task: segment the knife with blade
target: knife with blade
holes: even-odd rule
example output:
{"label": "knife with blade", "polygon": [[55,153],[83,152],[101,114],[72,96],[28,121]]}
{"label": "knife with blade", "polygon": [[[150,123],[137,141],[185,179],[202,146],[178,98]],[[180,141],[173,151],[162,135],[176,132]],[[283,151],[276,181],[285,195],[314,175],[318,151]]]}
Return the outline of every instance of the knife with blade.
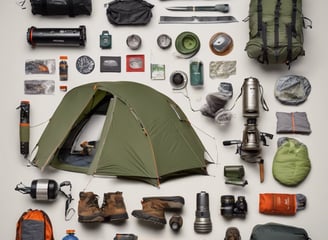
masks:
{"label": "knife with blade", "polygon": [[160,16],[160,19],[159,24],[197,24],[216,23],[227,23],[238,22],[235,17],[231,16],[192,16],[188,17],[182,16]]}
{"label": "knife with blade", "polygon": [[175,6],[166,8],[167,10],[174,11],[216,11],[224,13],[228,13],[229,11],[229,4],[216,4],[218,5],[210,6]]}

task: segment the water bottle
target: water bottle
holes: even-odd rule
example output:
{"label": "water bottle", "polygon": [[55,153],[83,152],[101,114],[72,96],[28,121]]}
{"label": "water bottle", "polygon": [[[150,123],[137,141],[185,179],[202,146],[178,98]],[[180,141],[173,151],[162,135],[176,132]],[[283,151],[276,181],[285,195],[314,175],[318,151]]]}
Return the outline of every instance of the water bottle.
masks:
{"label": "water bottle", "polygon": [[67,229],[69,230],[66,230],[67,235],[61,240],[78,240],[78,239],[75,235],[75,230],[71,229]]}

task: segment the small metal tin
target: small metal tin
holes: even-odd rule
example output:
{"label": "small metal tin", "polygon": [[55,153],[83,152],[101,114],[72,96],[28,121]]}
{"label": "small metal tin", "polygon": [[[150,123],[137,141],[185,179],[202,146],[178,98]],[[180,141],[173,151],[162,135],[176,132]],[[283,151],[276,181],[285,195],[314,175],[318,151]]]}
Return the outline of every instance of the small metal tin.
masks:
{"label": "small metal tin", "polygon": [[140,48],[141,46],[142,40],[139,35],[133,34],[128,36],[126,42],[128,46],[131,50],[136,50]]}
{"label": "small metal tin", "polygon": [[170,48],[172,44],[172,40],[171,37],[166,34],[162,34],[158,36],[157,41],[158,46],[162,49],[166,49]]}

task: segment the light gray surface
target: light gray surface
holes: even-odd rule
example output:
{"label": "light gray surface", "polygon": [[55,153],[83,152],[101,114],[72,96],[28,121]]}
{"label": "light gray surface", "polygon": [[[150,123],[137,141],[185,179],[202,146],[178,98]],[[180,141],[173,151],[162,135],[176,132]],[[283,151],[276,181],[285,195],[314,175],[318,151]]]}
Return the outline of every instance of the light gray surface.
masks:
{"label": "light gray surface", "polygon": [[[327,92],[328,88],[327,73],[326,19],[328,6],[327,1],[303,1],[304,14],[313,20],[313,29],[305,30],[305,46],[306,55],[293,63],[290,70],[285,66],[263,66],[248,58],[244,49],[248,36],[248,23],[241,21],[248,15],[248,1],[227,0],[231,7],[230,14],[238,19],[239,23],[221,24],[158,25],[159,16],[175,14],[164,9],[170,5],[213,4],[213,1],[149,1],[155,5],[151,23],[144,27],[115,27],[109,24],[105,14],[104,1],[94,0],[92,16],[87,16],[71,18],[65,17],[60,18],[35,16],[31,14],[29,1],[25,1],[27,9],[23,10],[13,0],[3,2],[0,10],[1,26],[1,92],[2,112],[1,129],[2,136],[0,142],[1,150],[2,172],[0,176],[2,193],[1,208],[1,239],[14,239],[16,223],[22,213],[29,208],[40,208],[46,211],[52,219],[56,239],[61,239],[68,228],[75,228],[80,240],[97,240],[112,239],[116,233],[136,233],[141,240],[148,239],[204,239],[208,240],[223,239],[228,226],[237,226],[241,233],[242,239],[249,239],[252,228],[257,223],[275,222],[293,225],[306,228],[313,240],[326,240],[324,232],[328,212],[326,202],[328,195],[326,183],[328,164],[326,157],[327,121]],[[69,72],[68,89],[92,81],[130,80],[147,84],[170,96],[186,113],[206,147],[217,163],[208,167],[210,176],[194,176],[167,182],[156,188],[144,183],[123,181],[112,178],[93,178],[89,176],[50,169],[42,173],[36,168],[26,166],[26,162],[19,153],[19,112],[16,108],[22,100],[31,100],[31,125],[37,125],[48,120],[65,94],[58,90],[60,84],[58,74],[45,76],[25,76],[24,65],[26,59],[44,59],[55,58],[58,64],[60,55],[68,55]],[[194,89],[188,84],[188,90],[193,108],[198,109],[203,105],[207,94],[216,90],[221,81],[230,81],[234,88],[234,99],[238,94],[244,78],[251,76],[258,78],[264,89],[264,96],[270,108],[269,112],[261,111],[257,127],[262,131],[275,133],[276,122],[275,111],[306,111],[313,131],[310,136],[294,136],[307,145],[312,163],[312,170],[306,180],[296,188],[284,187],[273,179],[271,171],[272,160],[276,149],[276,142],[279,136],[275,135],[269,147],[263,147],[263,156],[265,160],[265,183],[259,183],[258,166],[242,162],[235,153],[235,147],[222,147],[222,141],[229,139],[241,139],[245,120],[242,116],[242,103],[240,99],[233,111],[233,119],[229,126],[221,127],[199,113],[191,111],[187,99],[181,94],[173,93],[169,81],[169,74],[176,70],[189,71],[189,60],[180,59],[175,56],[175,49],[161,50],[156,43],[157,36],[163,33],[170,35],[173,40],[183,31],[192,31],[198,35],[202,43],[200,51],[195,57],[204,63],[205,86],[201,89]],[[77,210],[79,190],[93,191],[99,195],[101,205],[104,192],[122,191],[130,218],[122,225],[111,224],[85,225],[78,223],[76,214],[71,221],[64,221],[64,212],[65,198],[61,196],[53,203],[41,203],[33,201],[30,197],[14,191],[15,185],[20,182],[27,184],[37,178],[52,178],[59,182],[66,180],[72,181],[74,199],[72,206]],[[184,224],[179,234],[174,234],[168,225],[161,229],[141,223],[131,215],[132,210],[141,208],[140,201],[142,197],[152,195],[182,195],[185,199],[185,206],[182,214]],[[44,27],[77,27],[82,24],[87,26],[87,42],[85,48],[31,48],[26,41],[26,31],[29,26]],[[258,213],[258,194],[266,192],[301,193],[308,197],[307,208],[293,217],[266,216]],[[304,75],[311,81],[312,91],[306,103],[296,107],[282,105],[275,98],[273,93],[275,81],[281,76],[288,74]],[[249,206],[249,211],[245,220],[237,219],[226,221],[220,214],[220,198],[222,194],[245,195]],[[210,194],[210,206],[213,231],[209,234],[196,234],[193,229],[196,206],[196,194],[203,190]],[[24,95],[23,81],[29,79],[47,79],[56,81],[56,90],[54,95],[42,95],[36,96]],[[234,39],[234,48],[230,54],[220,57],[213,54],[208,47],[209,38],[217,32],[226,32]],[[224,184],[223,167],[227,165],[244,164],[249,185],[244,188],[235,187]],[[226,79],[209,79],[209,61],[237,60],[237,73]],[[122,56],[122,73],[100,73],[99,60],[101,55],[108,56]],[[126,73],[125,68],[125,58],[126,54],[145,54],[146,64],[144,73]],[[89,55],[96,61],[95,71],[88,75],[79,74],[75,68],[75,60],[82,55]],[[150,80],[150,63],[166,63],[166,80]],[[133,33],[140,35],[143,41],[141,49],[137,51],[130,51],[125,43],[126,37]],[[112,36],[112,50],[100,50],[99,45],[99,36],[103,30],[108,30]],[[31,128],[31,149],[36,144],[46,124]],[[173,213],[166,213],[167,221]]]}

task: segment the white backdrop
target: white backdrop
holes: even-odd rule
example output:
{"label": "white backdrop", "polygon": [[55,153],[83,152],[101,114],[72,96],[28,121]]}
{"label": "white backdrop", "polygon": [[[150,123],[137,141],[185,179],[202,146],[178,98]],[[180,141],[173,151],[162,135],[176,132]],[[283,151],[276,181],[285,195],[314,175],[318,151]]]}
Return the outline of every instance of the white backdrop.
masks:
{"label": "white backdrop", "polygon": [[[11,239],[15,238],[15,224],[22,213],[29,208],[41,208],[48,213],[52,221],[56,239],[61,239],[68,228],[76,229],[77,236],[82,240],[91,239],[96,240],[113,239],[115,233],[135,233],[141,239],[204,239],[208,240],[223,239],[228,226],[237,226],[241,233],[242,239],[248,239],[254,225],[259,223],[274,222],[293,225],[306,228],[313,240],[326,240],[324,233],[328,211],[325,202],[328,197],[325,177],[328,166],[325,145],[328,134],[326,123],[327,112],[326,99],[328,84],[326,78],[327,57],[326,36],[326,12],[328,5],[327,1],[303,1],[304,15],[313,20],[313,29],[305,30],[305,46],[306,56],[298,59],[288,71],[288,66],[264,66],[248,58],[244,48],[248,39],[248,23],[241,21],[248,16],[248,1],[227,0],[209,1],[168,1],[150,0],[154,4],[152,21],[146,26],[138,27],[114,27],[108,22],[104,5],[107,1],[93,0],[93,15],[72,18],[32,16],[28,0],[24,11],[12,0],[1,3],[1,56],[0,60],[2,85],[1,90],[2,113],[1,128],[2,137],[0,141],[2,165],[1,182],[2,197],[1,204],[2,222],[1,239]],[[184,110],[207,149],[218,163],[208,166],[209,176],[193,176],[166,182],[158,188],[139,182],[131,182],[109,178],[95,178],[85,175],[49,169],[41,173],[39,169],[26,166],[26,162],[19,152],[19,112],[16,108],[22,100],[29,100],[31,104],[31,125],[35,126],[49,119],[64,95],[59,89],[58,68],[56,75],[27,76],[23,70],[26,59],[56,59],[58,64],[60,54],[68,56],[69,72],[68,89],[89,82],[127,80],[139,82],[150,86],[168,95]],[[204,63],[205,83],[203,89],[194,89],[188,84],[188,89],[193,107],[198,108],[205,103],[205,97],[208,93],[216,91],[220,81],[231,82],[234,88],[234,99],[238,94],[244,78],[251,76],[258,78],[263,86],[265,98],[270,108],[269,112],[261,111],[257,127],[262,131],[275,133],[276,125],[275,112],[306,111],[313,131],[310,136],[291,135],[307,145],[312,163],[312,169],[307,179],[296,188],[284,187],[274,180],[271,171],[272,162],[279,136],[275,134],[268,147],[263,147],[263,156],[265,160],[265,183],[259,183],[258,166],[242,162],[235,153],[235,147],[222,147],[222,140],[241,138],[245,120],[242,116],[241,100],[234,109],[232,122],[227,127],[221,127],[199,113],[191,111],[187,99],[181,94],[173,93],[167,77],[175,70],[189,71],[189,60],[175,58],[173,45],[169,50],[162,50],[157,46],[156,39],[159,34],[166,33],[174,40],[182,31],[190,31],[196,33],[201,41],[201,50],[195,57]],[[107,192],[122,191],[130,218],[123,224],[112,224],[86,225],[77,222],[77,214],[69,221],[64,221],[64,210],[65,198],[60,196],[53,203],[40,203],[13,190],[19,181],[29,185],[32,179],[51,178],[59,182],[66,180],[72,181],[74,199],[72,206],[77,210],[79,191],[92,191],[99,195],[102,203],[103,194]],[[134,209],[141,209],[141,198],[147,196],[170,196],[179,194],[185,198],[185,206],[182,214],[184,225],[179,233],[174,233],[168,225],[162,228],[152,227],[137,220],[131,213]],[[175,13],[166,11],[165,7],[176,5],[211,5],[217,3],[229,3],[231,8],[230,14],[238,19],[239,23],[215,24],[158,24],[160,15],[186,15],[186,13]],[[43,47],[31,48],[26,40],[26,32],[29,27],[77,27],[84,24],[87,28],[87,40],[85,48],[53,48]],[[258,212],[258,195],[265,192],[302,193],[309,199],[306,209],[291,217],[271,216],[263,215]],[[273,91],[276,80],[286,74],[302,75],[310,79],[312,91],[306,103],[295,107],[281,105],[274,97]],[[196,194],[202,190],[210,194],[210,206],[213,229],[212,233],[200,235],[194,232],[193,228],[196,206]],[[249,209],[246,219],[234,219],[227,221],[220,214],[220,196],[225,194],[242,195],[246,197]],[[246,170],[246,175],[249,185],[243,188],[224,185],[223,166],[229,164],[243,164]],[[209,38],[217,32],[226,32],[234,39],[234,47],[231,53],[225,56],[215,56],[208,47]],[[54,95],[24,95],[24,83],[25,79],[36,79],[55,80],[56,87]],[[237,73],[226,79],[209,79],[209,61],[237,60]],[[122,73],[101,73],[99,66],[100,56],[122,56]],[[125,58],[126,54],[145,54],[145,71],[140,73],[130,73],[125,71]],[[96,61],[95,69],[91,74],[81,75],[75,68],[75,60],[82,55],[88,55]],[[150,63],[163,63],[166,67],[166,80],[150,80]],[[142,47],[136,51],[129,50],[125,43],[128,35],[134,33],[142,37]],[[103,30],[108,30],[112,36],[112,50],[99,49],[99,36]],[[31,150],[37,142],[46,124],[31,128]],[[168,221],[172,214],[168,213],[166,217]]]}

